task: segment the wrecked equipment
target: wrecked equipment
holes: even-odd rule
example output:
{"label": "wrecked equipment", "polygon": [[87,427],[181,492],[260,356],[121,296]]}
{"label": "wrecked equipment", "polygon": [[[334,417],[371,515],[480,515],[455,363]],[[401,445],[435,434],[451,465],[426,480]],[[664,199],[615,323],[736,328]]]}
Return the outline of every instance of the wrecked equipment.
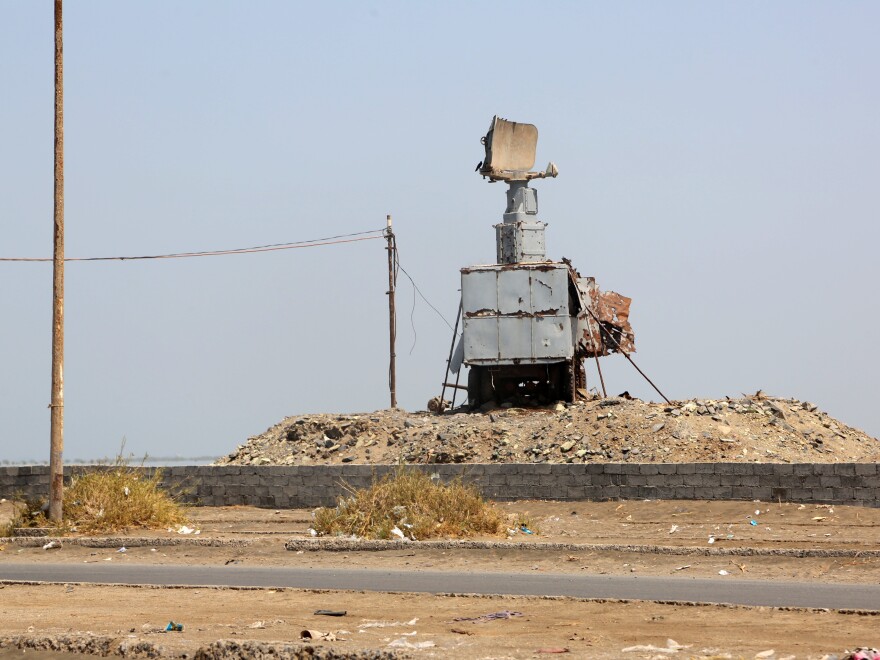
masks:
{"label": "wrecked equipment", "polygon": [[548,261],[545,249],[545,223],[538,219],[537,190],[528,186],[531,180],[558,176],[558,168],[551,162],[543,171],[533,171],[538,133],[535,125],[512,122],[495,116],[484,139],[485,157],[476,169],[491,182],[502,181],[508,184],[506,209],[501,223],[495,225],[497,263],[461,268],[461,284],[463,331],[450,365],[456,374],[463,363],[469,368],[467,389],[470,407],[506,401],[545,403],[556,400],[573,401],[586,386],[583,359],[601,357],[613,352],[634,353],[634,335],[628,319],[631,299],[619,294],[600,291],[593,277],[582,277],[567,259]]}

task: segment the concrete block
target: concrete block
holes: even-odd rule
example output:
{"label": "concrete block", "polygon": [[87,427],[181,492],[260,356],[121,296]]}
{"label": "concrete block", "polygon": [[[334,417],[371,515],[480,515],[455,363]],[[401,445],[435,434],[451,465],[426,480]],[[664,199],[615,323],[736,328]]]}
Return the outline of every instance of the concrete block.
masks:
{"label": "concrete block", "polygon": [[833,488],[835,500],[839,502],[844,503],[855,499],[854,488],[841,487],[841,488]]}
{"label": "concrete block", "polygon": [[632,500],[637,500],[641,498],[639,491],[639,487],[633,486],[619,486],[619,496],[621,499]]}
{"label": "concrete block", "polygon": [[659,466],[655,464],[639,464],[639,474],[648,476],[653,475],[659,475]]}
{"label": "concrete block", "polygon": [[731,487],[731,498],[737,500],[750,500],[755,499],[753,495],[753,489],[749,487],[739,485],[735,485]]}
{"label": "concrete block", "polygon": [[671,486],[664,485],[660,486],[657,486],[651,489],[652,491],[651,499],[655,499],[668,500],[675,499],[675,488]]}
{"label": "concrete block", "polygon": [[790,489],[790,500],[794,502],[807,502],[811,501],[813,493],[812,494],[812,489],[798,488]]}

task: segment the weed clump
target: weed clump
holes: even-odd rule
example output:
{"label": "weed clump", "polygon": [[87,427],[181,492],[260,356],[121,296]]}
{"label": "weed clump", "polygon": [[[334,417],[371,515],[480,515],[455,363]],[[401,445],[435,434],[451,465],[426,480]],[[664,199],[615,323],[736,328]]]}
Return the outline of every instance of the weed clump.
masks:
{"label": "weed clump", "polygon": [[161,487],[162,472],[158,469],[148,472],[130,465],[127,458],[118,455],[112,464],[99,466],[83,474],[72,477],[63,494],[63,520],[58,526],[47,519],[48,507],[45,500],[29,500],[19,504],[6,532],[11,536],[15,528],[32,527],[48,528],[60,533],[75,532],[85,534],[112,533],[133,528],[164,528],[185,524],[187,520],[183,506]]}
{"label": "weed clump", "polygon": [[314,530],[320,534],[331,535],[350,535],[371,539],[385,539],[404,536],[413,540],[437,537],[466,537],[481,533],[496,534],[504,530],[503,519],[493,505],[484,501],[476,487],[456,480],[448,484],[437,483],[421,470],[399,468],[398,470],[375,481],[369,488],[358,490],[348,488],[349,496],[340,498],[335,508],[320,508],[315,511]]}
{"label": "weed clump", "polygon": [[158,469],[148,473],[130,466],[125,458],[117,457],[113,465],[74,477],[64,491],[64,525],[84,534],[114,532],[134,527],[145,528],[162,528],[184,524],[187,520],[183,507],[161,487],[162,472]]}

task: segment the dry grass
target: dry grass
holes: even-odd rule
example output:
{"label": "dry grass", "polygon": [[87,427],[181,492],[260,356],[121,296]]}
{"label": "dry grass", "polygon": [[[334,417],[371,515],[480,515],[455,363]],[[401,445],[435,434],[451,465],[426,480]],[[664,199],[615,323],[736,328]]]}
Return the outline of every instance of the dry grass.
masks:
{"label": "dry grass", "polygon": [[112,533],[134,528],[163,528],[185,524],[187,520],[184,509],[172,496],[161,488],[162,471],[157,469],[148,474],[135,467],[130,466],[128,460],[120,455],[111,465],[101,466],[84,474],[72,478],[63,495],[63,522],[59,525],[55,525],[46,519],[44,502],[29,502],[19,511],[9,527],[48,527],[60,533],[76,532],[83,534]]}
{"label": "dry grass", "polygon": [[480,533],[497,534],[504,530],[503,519],[494,506],[484,501],[476,488],[457,480],[448,484],[436,483],[424,472],[400,467],[397,471],[374,482],[371,487],[361,490],[349,489],[350,496],[340,498],[336,508],[321,508],[315,511],[314,529],[319,533],[330,535],[352,535],[363,538],[376,539],[396,538],[392,531],[396,526],[407,538],[422,539],[437,537],[465,537]]}
{"label": "dry grass", "polygon": [[119,531],[135,527],[144,528],[164,528],[181,524],[187,521],[183,507],[161,488],[161,470],[155,470],[148,475],[128,465],[124,460],[117,458],[116,463],[108,468],[89,472],[73,479],[64,494],[64,516],[66,525],[86,534]]}

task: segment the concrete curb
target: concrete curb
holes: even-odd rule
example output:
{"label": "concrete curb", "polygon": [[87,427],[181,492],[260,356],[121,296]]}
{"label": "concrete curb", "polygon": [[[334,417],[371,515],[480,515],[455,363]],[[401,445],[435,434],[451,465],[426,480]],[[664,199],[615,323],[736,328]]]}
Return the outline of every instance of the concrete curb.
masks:
{"label": "concrete curb", "polygon": [[328,538],[324,539],[290,539],[284,544],[287,551],[320,551],[341,552],[370,551],[375,552],[406,549],[433,549],[539,551],[590,552],[616,552],[692,556],[772,556],[802,558],[860,557],[871,558],[880,558],[880,550],[821,549],[817,548],[756,548],[742,547],[723,548],[622,544],[584,544],[540,542],[527,544],[521,543],[482,541],[403,541],[361,540]]}

